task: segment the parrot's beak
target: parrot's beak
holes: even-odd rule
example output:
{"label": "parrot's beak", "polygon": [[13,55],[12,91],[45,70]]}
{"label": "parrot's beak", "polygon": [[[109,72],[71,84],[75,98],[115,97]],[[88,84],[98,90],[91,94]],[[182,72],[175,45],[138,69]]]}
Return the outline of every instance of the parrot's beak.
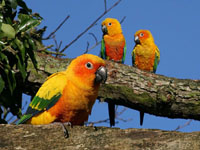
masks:
{"label": "parrot's beak", "polygon": [[104,34],[105,36],[108,32],[107,28],[104,24],[102,27],[103,36]]}
{"label": "parrot's beak", "polygon": [[138,36],[135,36],[135,43],[137,44],[141,44]]}
{"label": "parrot's beak", "polygon": [[105,83],[107,79],[107,69],[105,67],[101,66],[97,71],[95,74],[96,74],[95,83],[101,83],[101,82]]}

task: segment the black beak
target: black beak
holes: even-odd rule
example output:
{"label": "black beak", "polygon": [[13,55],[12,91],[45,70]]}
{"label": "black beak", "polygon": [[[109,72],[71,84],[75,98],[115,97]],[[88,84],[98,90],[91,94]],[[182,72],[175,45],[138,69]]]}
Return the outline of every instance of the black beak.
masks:
{"label": "black beak", "polygon": [[135,39],[135,43],[137,44],[141,44],[138,36],[136,36]]}
{"label": "black beak", "polygon": [[106,26],[104,24],[102,27],[103,36],[104,35],[108,34],[108,31]]}
{"label": "black beak", "polygon": [[95,74],[96,74],[95,83],[101,83],[101,82],[105,83],[107,79],[107,69],[105,67],[101,66],[97,71]]}

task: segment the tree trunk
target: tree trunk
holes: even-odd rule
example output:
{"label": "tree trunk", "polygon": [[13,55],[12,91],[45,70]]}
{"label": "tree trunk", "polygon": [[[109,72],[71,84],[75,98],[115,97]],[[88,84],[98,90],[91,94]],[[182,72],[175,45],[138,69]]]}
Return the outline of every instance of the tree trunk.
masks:
{"label": "tree trunk", "polygon": [[[107,65],[108,73],[108,78],[105,84],[101,86],[99,93],[99,99],[102,101],[111,101],[116,104],[125,106],[133,109],[140,110],[144,111],[146,113],[153,114],[157,116],[163,116],[171,118],[188,118],[198,120],[200,120],[200,81],[179,79],[167,77],[160,75],[155,74],[142,71],[133,67],[117,63],[106,61]],[[61,59],[55,58],[51,56],[39,54],[37,55],[38,65],[39,71],[37,72],[33,69],[33,65],[29,63],[30,76],[28,78],[27,83],[24,89],[24,93],[31,95],[34,95],[47,76],[53,73],[60,71],[65,70],[70,63],[71,59]]]}
{"label": "tree trunk", "polygon": [[186,133],[168,131],[145,129],[125,129],[101,127],[93,128],[95,127],[86,127],[74,126],[73,128],[69,127],[66,127],[69,133],[69,138],[64,138],[63,131],[61,125],[57,124],[41,125],[6,125],[0,124],[0,150],[35,150],[33,149],[41,150],[103,150],[121,150],[119,149],[128,150],[179,150],[200,150],[200,132]]}

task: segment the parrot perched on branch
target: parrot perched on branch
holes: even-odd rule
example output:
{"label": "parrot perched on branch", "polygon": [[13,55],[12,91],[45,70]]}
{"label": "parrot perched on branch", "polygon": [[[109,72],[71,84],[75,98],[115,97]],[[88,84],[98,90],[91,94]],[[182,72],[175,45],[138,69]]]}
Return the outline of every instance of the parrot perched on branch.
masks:
{"label": "parrot perched on branch", "polygon": [[[101,44],[101,58],[108,60],[111,60],[120,63],[124,63],[126,54],[126,42],[124,36],[122,32],[121,26],[118,20],[113,18],[107,18],[102,22],[101,26],[102,25],[103,38]],[[110,122],[110,126],[114,126],[115,124],[115,104],[111,101],[109,102],[108,103],[108,107]]]}
{"label": "parrot perched on branch", "polygon": [[42,124],[48,124],[54,122],[60,122],[62,123],[69,122],[73,125],[83,125],[86,120],[87,122],[88,117],[91,113],[93,105],[98,95],[98,92],[101,82],[105,82],[107,77],[107,71],[105,67],[105,61],[97,56],[89,54],[85,54],[80,56],[73,60],[65,71],[60,72],[52,74],[43,84],[38,91],[29,106],[25,115],[21,118],[17,124],[21,124],[25,123],[37,125]]}
{"label": "parrot perched on branch", "polygon": [[[148,30],[140,30],[136,32],[134,36],[135,38],[135,46],[132,52],[132,65],[142,70],[155,73],[160,60],[160,52],[158,48],[154,42],[154,39],[150,31]],[[140,111],[140,125],[142,125],[143,124],[144,112]]]}
{"label": "parrot perched on branch", "polygon": [[126,54],[126,42],[122,32],[121,26],[118,20],[113,18],[106,18],[102,23],[103,38],[101,44],[101,58],[109,60],[112,60],[116,62],[124,63]]}

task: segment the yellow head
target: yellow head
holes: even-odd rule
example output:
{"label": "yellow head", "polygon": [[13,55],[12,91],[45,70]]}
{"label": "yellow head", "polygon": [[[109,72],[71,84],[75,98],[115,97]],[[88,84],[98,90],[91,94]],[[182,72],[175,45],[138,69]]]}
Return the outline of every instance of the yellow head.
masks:
{"label": "yellow head", "polygon": [[135,33],[134,38],[135,36],[135,43],[137,44],[141,44],[141,45],[150,43],[154,43],[154,40],[152,35],[150,31],[148,30],[139,30]]}
{"label": "yellow head", "polygon": [[111,36],[122,33],[122,31],[121,26],[118,20],[113,18],[106,18],[102,23],[102,30],[104,35],[106,35],[106,34],[110,36]]}
{"label": "yellow head", "polygon": [[101,82],[105,82],[107,78],[107,71],[105,67],[105,61],[99,57],[91,54],[85,54],[76,58],[71,62],[66,71],[67,75],[71,81],[81,88],[89,89],[95,86],[99,86]]}

